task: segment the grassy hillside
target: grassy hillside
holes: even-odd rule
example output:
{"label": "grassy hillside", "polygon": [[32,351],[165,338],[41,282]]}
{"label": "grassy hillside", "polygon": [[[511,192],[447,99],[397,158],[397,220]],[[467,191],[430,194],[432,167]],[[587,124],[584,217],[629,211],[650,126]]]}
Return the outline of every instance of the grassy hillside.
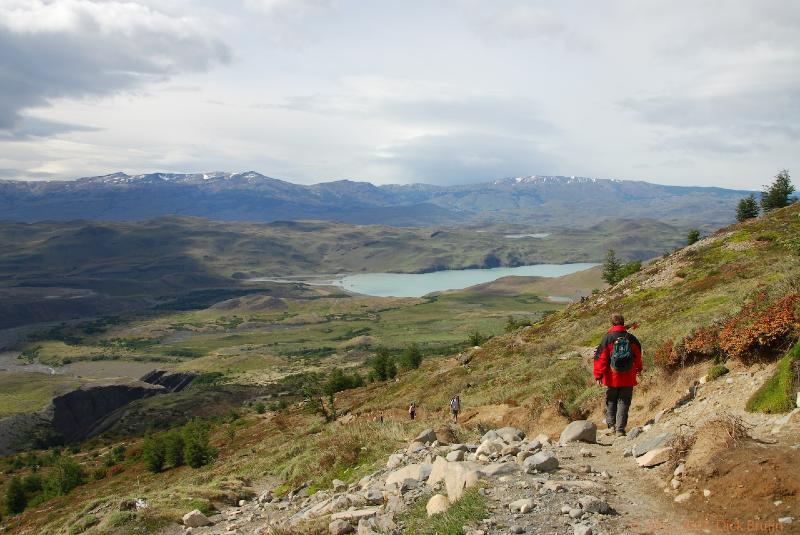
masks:
{"label": "grassy hillside", "polygon": [[[406,443],[414,430],[441,422],[449,395],[459,392],[465,409],[460,439],[474,438],[478,425],[514,424],[534,433],[560,430],[569,417],[583,416],[596,410],[602,390],[589,379],[590,353],[606,329],[610,312],[618,310],[641,325],[636,333],[644,345],[646,370],[632,408],[631,425],[639,425],[673,403],[714,361],[770,365],[794,344],[800,331],[800,312],[796,295],[800,290],[800,204],[754,221],[726,228],[699,242],[647,265],[642,271],[581,303],[572,305],[529,327],[495,337],[478,348],[447,357],[427,358],[420,369],[403,373],[397,381],[372,384],[337,394],[335,403],[341,421],[329,423],[300,405],[262,415],[253,412],[235,420],[218,421],[212,440],[221,449],[215,463],[197,470],[185,468],[172,469],[163,474],[148,474],[134,455],[129,458],[118,475],[82,486],[71,494],[36,507],[10,521],[19,532],[54,533],[78,524],[86,511],[95,510],[96,524],[80,531],[87,533],[135,533],[137,529],[166,525],[194,507],[211,508],[252,493],[259,484],[284,482],[283,491],[302,481],[312,480],[316,489],[327,486],[334,477],[352,481],[386,461],[384,456]],[[145,496],[150,507],[130,515],[122,525],[112,524],[111,515],[121,500]],[[416,400],[423,420],[412,424],[402,418],[409,400]],[[93,448],[81,461],[93,467]],[[385,415],[386,423],[375,421],[379,413]]]}
{"label": "grassy hillside", "polygon": [[365,272],[420,272],[449,268],[512,266],[526,264],[601,261],[608,248],[615,248],[623,258],[648,258],[673,248],[683,240],[681,229],[655,221],[617,222],[583,231],[555,229],[545,238],[506,238],[510,234],[524,234],[525,227],[494,226],[475,228],[406,229],[381,226],[364,226],[322,222],[226,223],[193,218],[175,217],[139,222],[0,223],[0,286],[17,286],[85,288],[112,295],[172,295],[194,289],[242,286],[245,279],[256,277]]}

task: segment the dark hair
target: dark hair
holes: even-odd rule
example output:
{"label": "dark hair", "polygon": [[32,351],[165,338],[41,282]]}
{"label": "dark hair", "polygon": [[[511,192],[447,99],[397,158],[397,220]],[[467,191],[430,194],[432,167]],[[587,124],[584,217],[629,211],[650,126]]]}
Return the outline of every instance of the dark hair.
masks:
{"label": "dark hair", "polygon": [[624,317],[621,313],[617,312],[611,314],[611,321],[612,325],[624,325],[625,323]]}

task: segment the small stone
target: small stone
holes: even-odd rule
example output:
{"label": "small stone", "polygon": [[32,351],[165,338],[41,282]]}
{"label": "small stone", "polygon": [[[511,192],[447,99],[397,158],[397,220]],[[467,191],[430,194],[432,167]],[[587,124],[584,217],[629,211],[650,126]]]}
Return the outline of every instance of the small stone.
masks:
{"label": "small stone", "polygon": [[579,504],[584,511],[591,513],[595,513],[606,514],[610,513],[611,509],[607,502],[593,496],[585,496],[579,499]]}
{"label": "small stone", "polygon": [[639,427],[634,427],[634,428],[630,430],[627,434],[628,440],[632,440],[634,439],[641,434],[643,428]]}
{"label": "small stone", "polygon": [[446,460],[450,462],[456,462],[463,461],[464,459],[464,451],[460,450],[456,450],[448,453],[446,457]]}
{"label": "small stone", "polygon": [[582,448],[579,453],[583,457],[592,457],[594,456],[592,452],[586,449]]}
{"label": "small stone", "polygon": [[334,492],[343,492],[347,490],[348,486],[345,482],[338,479],[335,479],[332,481],[332,485]]}
{"label": "small stone", "polygon": [[429,428],[421,432],[412,442],[419,442],[427,445],[432,443],[437,440],[437,436],[434,430]]}
{"label": "small stone", "polygon": [[611,477],[611,476],[606,470],[602,471],[600,475],[604,478],[606,479],[610,479]]}
{"label": "small stone", "polygon": [[782,500],[777,500],[773,502],[774,506],[779,506],[784,503],[783,502]]}
{"label": "small stone", "polygon": [[238,502],[238,506],[240,507],[244,507],[246,505],[246,501],[244,500],[239,500]]}
{"label": "small stone", "polygon": [[516,534],[522,534],[526,533],[526,529],[524,527],[517,525],[518,526],[513,526],[511,529],[511,533]]}
{"label": "small stone", "polygon": [[679,464],[675,469],[673,473],[674,477],[679,477],[683,475],[685,472],[685,465],[683,464]]}
{"label": "small stone", "polygon": [[406,453],[410,455],[426,449],[426,445],[422,442],[414,441],[409,445]]}
{"label": "small stone", "polygon": [[649,451],[637,459],[637,464],[641,467],[653,467],[668,461],[672,453],[673,449],[672,447],[666,447],[664,448],[658,448]]}
{"label": "small stone", "polygon": [[593,423],[587,420],[578,420],[570,423],[561,433],[559,442],[562,444],[579,441],[583,442],[596,443],[597,426]]}
{"label": "small stone", "polygon": [[689,501],[692,496],[693,493],[690,491],[681,494],[675,497],[674,500],[677,503],[684,503],[688,501]]}
{"label": "small stone", "polygon": [[559,467],[559,461],[552,453],[541,451],[524,460],[524,465],[527,471],[537,470],[540,472],[545,472],[555,470]]}
{"label": "small stone", "polygon": [[703,492],[704,497],[708,498],[709,497],[711,496],[712,492],[708,489],[704,489]]}
{"label": "small stone", "polygon": [[568,505],[565,505],[561,507],[561,513],[564,514],[569,514],[572,508]]}
{"label": "small stone", "polygon": [[583,514],[584,512],[581,510],[577,508],[571,508],[568,514],[571,518],[576,519],[580,518]]}
{"label": "small stone", "polygon": [[210,525],[213,523],[200,511],[196,509],[182,516],[183,525],[189,527],[201,527]]}
{"label": "small stone", "polygon": [[528,498],[530,499],[521,499],[510,503],[509,507],[512,512],[517,512],[522,514],[526,514],[530,512],[535,506],[535,500]]}
{"label": "small stone", "polygon": [[584,525],[581,524],[574,526],[573,533],[575,535],[593,535],[593,531],[591,527]]}
{"label": "small stone", "polygon": [[779,523],[783,525],[791,525],[793,522],[794,518],[790,516],[786,516],[788,517],[782,517],[778,519],[778,523]]}
{"label": "small stone", "polygon": [[343,520],[334,520],[329,523],[329,531],[331,535],[344,535],[355,531],[354,527],[349,523]]}
{"label": "small stone", "polygon": [[681,481],[677,479],[673,478],[671,481],[671,487],[675,490],[679,489],[681,485]]}
{"label": "small stone", "polygon": [[427,515],[430,517],[436,514],[445,512],[449,506],[449,502],[447,497],[441,494],[436,494],[429,499],[426,506]]}

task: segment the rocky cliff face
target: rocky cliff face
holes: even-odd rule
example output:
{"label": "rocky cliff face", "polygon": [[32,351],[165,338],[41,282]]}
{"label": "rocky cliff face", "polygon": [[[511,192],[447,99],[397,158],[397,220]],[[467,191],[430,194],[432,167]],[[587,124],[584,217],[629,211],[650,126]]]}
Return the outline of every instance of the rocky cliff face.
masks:
{"label": "rocky cliff face", "polygon": [[62,395],[53,398],[51,406],[46,409],[51,415],[51,423],[53,430],[61,436],[66,443],[85,439],[96,434],[95,425],[110,413],[136,400],[167,392],[167,388],[142,381],[133,382],[115,383],[85,386]]}
{"label": "rocky cliff face", "polygon": [[188,372],[171,372],[164,370],[154,370],[144,375],[140,380],[153,385],[159,385],[164,387],[171,392],[178,392],[189,386],[196,376],[196,374]]}

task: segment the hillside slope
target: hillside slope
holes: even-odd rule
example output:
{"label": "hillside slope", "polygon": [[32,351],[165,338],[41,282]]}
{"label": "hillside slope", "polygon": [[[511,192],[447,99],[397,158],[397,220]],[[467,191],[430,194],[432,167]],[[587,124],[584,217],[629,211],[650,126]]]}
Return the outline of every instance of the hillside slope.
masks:
{"label": "hillside slope", "polygon": [[[601,391],[589,378],[592,350],[607,328],[609,312],[617,310],[641,324],[636,333],[645,346],[645,373],[635,394],[629,429],[643,427],[639,439],[599,439],[605,446],[587,446],[586,458],[579,447],[545,446],[564,465],[559,473],[537,475],[538,483],[515,471],[506,480],[487,475],[482,502],[489,508],[473,517],[459,517],[456,534],[465,526],[491,534],[508,533],[508,518],[523,524],[521,534],[540,524],[563,530],[586,525],[607,533],[695,533],[730,522],[797,522],[800,492],[796,463],[788,463],[800,439],[797,411],[785,416],[746,413],[747,398],[766,383],[776,370],[775,360],[791,348],[800,333],[800,204],[753,221],[729,227],[657,261],[618,284],[533,325],[493,339],[479,347],[451,357],[427,359],[419,370],[405,372],[395,381],[340,392],[335,400],[339,421],[330,423],[298,406],[219,425],[213,441],[220,449],[215,463],[197,471],[181,467],[162,474],[147,474],[134,458],[122,474],[86,485],[69,495],[28,511],[13,521],[19,533],[55,533],[77,524],[83,511],[92,510],[97,522],[82,530],[87,533],[133,533],[144,526],[159,527],[166,533],[180,533],[175,521],[196,507],[221,509],[225,514],[215,518],[219,528],[261,529],[317,502],[304,496],[329,487],[335,478],[354,484],[386,463],[387,455],[402,448],[424,427],[442,427],[449,396],[460,392],[464,412],[449,441],[478,444],[485,429],[513,425],[533,437],[542,432],[554,438],[571,419],[589,418],[599,424]],[[621,514],[607,517],[582,510],[555,518],[556,488],[547,489],[547,480],[593,481],[592,490]],[[631,448],[666,433],[673,436],[670,461],[652,469],[639,468],[629,456]],[[108,515],[124,500],[147,499],[148,507],[133,513],[122,527],[112,525]],[[387,488],[379,506],[382,516],[394,502],[402,512],[424,497],[418,493],[398,493]],[[508,499],[523,494],[535,500],[531,515],[507,516]],[[250,499],[266,488],[284,499],[263,507]],[[699,383],[715,362],[724,362],[729,375]],[[420,409],[421,421],[408,422],[404,409],[412,399]],[[323,525],[298,525],[293,533],[323,533],[330,516]],[[608,471],[611,479],[584,471],[585,464]],[[540,492],[525,492],[525,485],[543,485]],[[583,483],[571,505],[591,487]],[[412,521],[398,513],[395,519],[408,527]],[[673,476],[673,469],[682,464],[685,475]],[[430,449],[431,456],[447,451]],[[408,533],[437,533],[421,529]]]}

